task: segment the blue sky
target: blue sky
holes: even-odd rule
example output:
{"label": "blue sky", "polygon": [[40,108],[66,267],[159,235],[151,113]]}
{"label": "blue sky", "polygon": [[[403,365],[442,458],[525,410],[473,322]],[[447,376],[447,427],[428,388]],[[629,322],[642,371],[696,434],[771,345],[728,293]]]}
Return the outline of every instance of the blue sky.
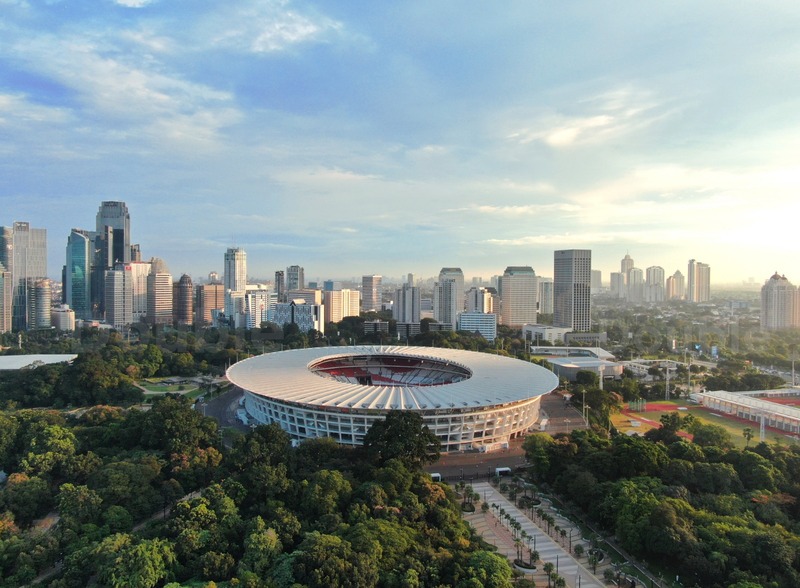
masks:
{"label": "blue sky", "polygon": [[777,270],[800,283],[800,203],[800,3],[794,1],[734,2],[407,2],[403,3],[167,0],[0,0],[0,225],[23,219],[48,230],[50,275],[59,276],[70,227],[92,228],[100,200],[125,200],[131,212],[133,240],[141,244],[144,257],[163,257],[174,274],[201,276],[221,270],[224,250],[233,244],[246,248],[250,275],[265,276],[292,263],[305,266],[307,277],[433,275],[443,266],[461,266],[467,276],[500,274],[507,265],[531,265],[539,275],[552,276],[553,249],[589,247],[605,281],[627,251],[641,268],[661,264],[669,275],[693,257],[712,266],[712,282],[762,281]]}

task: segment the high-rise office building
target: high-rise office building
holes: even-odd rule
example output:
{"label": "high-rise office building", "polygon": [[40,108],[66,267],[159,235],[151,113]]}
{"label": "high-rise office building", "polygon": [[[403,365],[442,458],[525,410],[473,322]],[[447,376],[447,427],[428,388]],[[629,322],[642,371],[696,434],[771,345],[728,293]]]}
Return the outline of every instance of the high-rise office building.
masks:
{"label": "high-rise office building", "polygon": [[420,308],[421,295],[419,288],[413,286],[413,282],[407,282],[400,288],[395,291],[395,298],[392,310],[394,319],[399,323],[419,323],[421,319]]}
{"label": "high-rise office building", "polygon": [[286,291],[305,289],[304,267],[296,265],[287,267],[285,277],[286,278],[285,283]]}
{"label": "high-rise office building", "polygon": [[275,271],[274,278],[274,292],[276,293],[278,302],[285,302],[286,287],[285,274],[284,270]]}
{"label": "high-rise office building", "polygon": [[162,259],[156,258],[151,258],[151,271],[147,278],[147,322],[154,325],[161,324],[171,324],[173,319],[173,279]]}
{"label": "high-rise office building", "polygon": [[[105,234],[110,235],[111,242],[109,247],[111,260],[105,267],[112,267],[117,263],[127,263],[131,261],[130,216],[125,202],[115,201],[103,201],[100,206],[96,218],[96,233],[100,235]],[[106,232],[106,227],[113,229],[110,233]]]}
{"label": "high-rise office building", "polygon": [[503,325],[513,327],[520,327],[525,324],[537,324],[537,280],[533,269],[529,266],[508,266],[501,279],[501,318]]}
{"label": "high-rise office building", "polygon": [[66,259],[64,289],[64,301],[75,313],[77,320],[92,320],[91,279],[92,265],[94,258],[94,244],[90,232],[82,229],[73,229],[68,238],[66,250]]}
{"label": "high-rise office building", "polygon": [[47,272],[47,254],[46,229],[31,228],[29,222],[14,222],[12,227],[0,227],[0,261],[12,277],[12,327],[17,330],[26,330],[30,328],[35,328],[33,323],[28,320],[31,314],[27,308],[36,301],[29,299],[34,291],[31,280],[46,278]]}
{"label": "high-rise office building", "polygon": [[51,327],[52,293],[51,281],[46,278],[29,278],[26,282],[26,312],[25,323],[28,329],[47,329]]}
{"label": "high-rise office building", "polygon": [[105,321],[116,329],[120,329],[134,322],[134,314],[133,275],[130,264],[117,264],[116,269],[106,271],[104,292],[105,296]]}
{"label": "high-rise office building", "polygon": [[797,289],[785,276],[781,276],[777,272],[767,280],[761,290],[761,331],[774,331],[798,327],[800,326],[800,297]]}
{"label": "high-rise office building", "polygon": [[225,288],[225,313],[226,317],[231,318],[238,313],[244,313],[244,296],[247,282],[246,255],[245,251],[240,248],[229,248],[224,255],[224,268],[223,281]]}
{"label": "high-rise office building", "polygon": [[247,280],[247,273],[246,252],[240,248],[228,248],[224,256],[224,274],[223,276],[225,289],[237,292],[246,290]]}
{"label": "high-rise office building", "polygon": [[554,252],[554,315],[553,326],[572,329],[577,332],[586,332],[591,330],[591,250],[574,250],[558,250]]}
{"label": "high-rise office building", "polygon": [[194,314],[193,302],[194,286],[191,278],[188,274],[183,274],[178,282],[173,284],[173,319],[175,324],[187,326],[193,324]]}
{"label": "high-rise office building", "polygon": [[710,301],[710,265],[691,259],[688,263],[687,288],[686,298],[690,302],[698,303]]}
{"label": "high-rise office building", "polygon": [[366,275],[362,277],[362,309],[364,312],[375,311],[380,311],[382,304],[382,276],[378,275]]}
{"label": "high-rise office building", "polygon": [[0,334],[12,331],[12,311],[13,289],[13,281],[11,272],[6,269],[4,265],[0,262]]}
{"label": "high-rise office building", "polygon": [[225,299],[225,295],[224,285],[220,283],[210,283],[196,286],[195,323],[199,325],[211,325],[213,320],[212,317],[212,311],[224,311]]}
{"label": "high-rise office building", "polygon": [[676,272],[666,280],[666,299],[671,300],[683,300],[685,297],[685,279],[682,273],[678,269]]}
{"label": "high-rise office building", "polygon": [[[438,278],[440,282],[444,280],[453,280],[455,283],[455,291],[454,322],[458,315],[465,310],[465,288],[464,275],[460,267],[445,267],[440,270]],[[455,323],[453,323],[455,329],[456,327]]]}

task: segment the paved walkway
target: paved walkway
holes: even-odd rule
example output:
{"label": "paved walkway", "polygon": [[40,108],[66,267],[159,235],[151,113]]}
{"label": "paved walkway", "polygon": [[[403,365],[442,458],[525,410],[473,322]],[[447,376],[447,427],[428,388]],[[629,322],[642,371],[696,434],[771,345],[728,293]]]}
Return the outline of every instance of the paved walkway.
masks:
{"label": "paved walkway", "polygon": [[[569,588],[604,588],[606,583],[592,574],[585,555],[578,561],[561,544],[557,542],[528,518],[527,514],[518,508],[489,483],[479,482],[473,485],[473,490],[490,505],[495,503],[522,524],[522,529],[535,538],[535,550],[539,552],[540,560],[537,565],[537,569],[532,578],[539,585],[546,585],[547,580],[542,568],[545,562],[558,563],[558,572],[565,580]],[[503,523],[496,518],[491,509],[484,515],[479,509],[474,513],[469,514],[464,517],[486,541],[495,545],[500,553],[507,556],[512,562],[516,556],[516,548],[512,534]],[[565,519],[561,521],[552,509],[548,509],[556,518],[557,524],[563,528],[570,528],[570,523]],[[598,565],[597,570],[602,573],[604,566]],[[573,531],[573,545],[577,543]],[[529,572],[526,577],[531,577]]]}

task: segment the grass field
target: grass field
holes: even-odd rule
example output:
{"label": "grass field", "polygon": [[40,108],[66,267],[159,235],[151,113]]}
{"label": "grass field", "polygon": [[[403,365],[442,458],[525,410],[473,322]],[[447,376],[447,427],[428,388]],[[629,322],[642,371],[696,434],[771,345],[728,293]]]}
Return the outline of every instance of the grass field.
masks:
{"label": "grass field", "polygon": [[[744,428],[749,427],[753,430],[754,436],[750,443],[758,443],[759,435],[759,424],[714,412],[704,407],[680,400],[678,401],[660,401],[648,404],[645,411],[641,412],[628,411],[612,416],[612,423],[620,432],[625,433],[632,431],[642,434],[658,425],[661,415],[671,412],[678,411],[682,414],[691,414],[694,418],[703,423],[709,423],[723,427],[729,433],[732,443],[738,448],[746,447],[746,441],[742,434]],[[784,434],[767,429],[766,434],[766,441],[772,443],[779,443],[786,444],[799,442]],[[636,427],[635,422],[640,423]]]}

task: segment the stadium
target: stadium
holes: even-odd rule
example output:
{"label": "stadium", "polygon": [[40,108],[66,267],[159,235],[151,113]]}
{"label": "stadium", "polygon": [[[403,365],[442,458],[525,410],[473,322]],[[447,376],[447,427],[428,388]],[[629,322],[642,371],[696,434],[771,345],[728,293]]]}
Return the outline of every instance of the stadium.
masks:
{"label": "stadium", "polygon": [[355,347],[315,348],[277,352],[247,359],[230,366],[227,378],[244,393],[244,407],[257,424],[277,423],[295,440],[328,436],[345,445],[361,445],[370,426],[391,410],[416,411],[442,442],[442,451],[492,450],[527,432],[538,419],[540,397],[558,387],[558,377],[541,366],[501,356],[460,350],[418,347]]}

